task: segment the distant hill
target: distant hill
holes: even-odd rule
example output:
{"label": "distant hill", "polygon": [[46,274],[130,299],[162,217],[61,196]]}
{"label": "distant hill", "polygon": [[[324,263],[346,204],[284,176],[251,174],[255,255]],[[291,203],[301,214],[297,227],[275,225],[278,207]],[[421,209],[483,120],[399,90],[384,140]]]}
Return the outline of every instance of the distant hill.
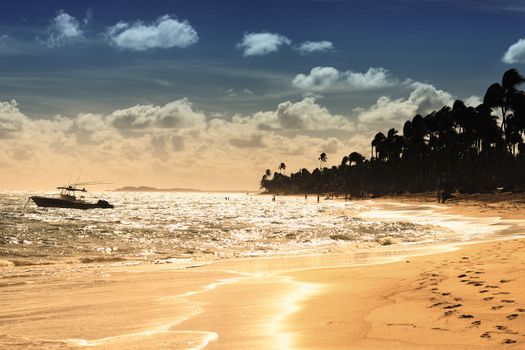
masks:
{"label": "distant hill", "polygon": [[169,188],[165,189],[147,186],[126,186],[112,190],[115,192],[228,192],[230,193],[235,192],[246,193],[251,192],[255,191],[239,190],[203,190],[199,189],[177,188]]}

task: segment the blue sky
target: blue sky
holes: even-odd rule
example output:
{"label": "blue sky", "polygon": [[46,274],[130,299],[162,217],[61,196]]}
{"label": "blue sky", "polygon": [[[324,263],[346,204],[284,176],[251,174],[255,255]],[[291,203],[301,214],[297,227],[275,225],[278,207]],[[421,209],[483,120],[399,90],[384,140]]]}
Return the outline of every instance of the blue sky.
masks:
{"label": "blue sky", "polygon": [[[522,1],[372,0],[215,1],[211,0],[175,1],[37,1],[5,2],[0,13],[0,101],[4,101],[4,120],[25,119],[24,123],[60,119],[74,124],[65,134],[74,135],[79,148],[90,138],[77,125],[84,115],[95,115],[119,137],[131,137],[116,120],[115,111],[128,110],[137,130],[137,120],[151,117],[151,111],[130,112],[131,107],[148,106],[157,111],[173,102],[179,103],[174,122],[168,125],[151,121],[142,124],[140,137],[147,140],[155,158],[164,166],[172,161],[165,156],[174,151],[193,159],[197,149],[205,147],[204,139],[195,138],[195,148],[177,147],[178,143],[189,145],[188,115],[182,115],[182,110],[201,114],[203,119],[199,135],[217,132],[218,122],[227,123],[225,129],[238,131],[240,136],[217,134],[217,138],[228,140],[227,147],[250,148],[255,152],[273,152],[277,158],[265,157],[270,163],[286,158],[298,167],[309,137],[317,152],[327,148],[338,157],[353,148],[364,152],[368,144],[367,138],[380,127],[397,126],[413,112],[423,112],[458,98],[477,104],[487,87],[509,68],[523,69],[525,62],[525,35],[525,5]],[[207,169],[214,174],[238,167],[233,160],[230,165]],[[199,182],[183,181],[189,172],[181,175],[176,184],[207,187]],[[269,147],[278,139],[289,144],[288,150]],[[244,176],[254,176],[263,165],[254,163]],[[172,149],[158,146],[159,130]],[[5,149],[16,146],[11,132]],[[57,134],[58,123],[49,132]],[[164,177],[151,182],[165,183]],[[229,186],[226,178],[220,186]],[[15,164],[6,157],[5,164]],[[78,162],[89,162],[87,156]]]}

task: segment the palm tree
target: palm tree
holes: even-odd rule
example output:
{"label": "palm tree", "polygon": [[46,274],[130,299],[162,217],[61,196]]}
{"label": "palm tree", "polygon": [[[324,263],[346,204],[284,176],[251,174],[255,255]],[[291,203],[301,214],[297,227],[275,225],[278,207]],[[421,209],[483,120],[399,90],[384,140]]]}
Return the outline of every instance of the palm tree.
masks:
{"label": "palm tree", "polygon": [[284,162],[282,162],[279,166],[278,168],[280,172],[283,171],[284,171],[285,176],[286,174],[285,169],[286,171],[286,166]]}
{"label": "palm tree", "polygon": [[388,132],[385,141],[384,139],[385,147],[385,151],[388,157],[388,161],[399,159],[401,154],[404,143],[403,137],[398,135],[398,131],[392,127]]}
{"label": "palm tree", "polygon": [[322,152],[319,157],[318,159],[320,162],[319,168],[321,171],[322,167],[321,169],[322,163],[323,163],[327,161],[327,157],[326,153]]}
{"label": "palm tree", "polygon": [[384,145],[384,143],[386,139],[385,135],[381,132],[378,132],[374,137],[373,141],[371,142],[372,152],[372,158],[374,149],[375,147],[375,158],[381,158],[383,153]]}
{"label": "palm tree", "polygon": [[351,166],[353,162],[356,165],[362,164],[365,159],[366,158],[359,153],[357,152],[353,152],[348,156],[348,160],[350,163]]}
{"label": "palm tree", "polygon": [[499,107],[501,112],[502,118],[501,130],[505,134],[507,127],[507,114],[509,110],[513,109],[512,101],[513,102],[514,95],[518,93],[517,88],[520,84],[525,83],[525,78],[514,68],[506,71],[503,75],[501,84],[499,83],[494,83],[488,88],[484,97],[483,104],[491,108],[495,108]]}
{"label": "palm tree", "polygon": [[[483,103],[476,107],[467,107],[462,101],[456,100],[452,107],[446,106],[423,116],[417,115],[403,124],[403,135],[399,135],[396,129],[389,129],[386,135],[379,131],[371,142],[371,160],[367,160],[357,152],[344,156],[339,167],[322,168],[327,159],[325,152],[319,155],[319,166],[311,174],[306,168],[288,177],[276,172],[272,178],[269,169],[261,181],[261,187],[271,193],[320,193],[325,192],[348,193],[354,196],[379,195],[391,193],[416,192],[434,190],[437,185],[467,193],[474,191],[490,191],[500,186],[521,190],[525,189],[525,104],[525,92],[517,89],[525,80],[516,70],[512,69],[504,73],[501,83],[494,84],[488,89]],[[281,163],[280,170],[285,169]]]}

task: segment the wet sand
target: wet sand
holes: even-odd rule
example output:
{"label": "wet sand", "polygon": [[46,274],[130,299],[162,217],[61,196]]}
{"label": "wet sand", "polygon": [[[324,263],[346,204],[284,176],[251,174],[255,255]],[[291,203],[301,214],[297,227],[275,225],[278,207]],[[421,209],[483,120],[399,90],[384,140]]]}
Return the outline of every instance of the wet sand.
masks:
{"label": "wet sand", "polygon": [[[170,264],[138,266],[101,265],[1,266],[0,297],[0,349],[59,349],[82,348],[105,349],[433,349],[466,349],[525,348],[525,239],[512,239],[457,246],[423,246],[411,247],[395,245],[348,253],[284,258],[257,258],[223,261],[200,266]],[[440,209],[448,214],[462,214],[459,206]],[[497,213],[488,210],[475,215],[491,216]]]}

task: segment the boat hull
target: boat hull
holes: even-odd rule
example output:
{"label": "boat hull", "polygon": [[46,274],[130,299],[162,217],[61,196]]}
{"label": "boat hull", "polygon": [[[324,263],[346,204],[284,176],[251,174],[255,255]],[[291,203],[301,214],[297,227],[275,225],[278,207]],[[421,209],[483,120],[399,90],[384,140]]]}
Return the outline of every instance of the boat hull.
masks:
{"label": "boat hull", "polygon": [[104,200],[100,200],[96,203],[92,203],[81,201],[71,200],[60,198],[56,198],[36,196],[30,197],[38,207],[50,207],[61,208],[84,209],[107,208],[112,208],[115,207]]}

